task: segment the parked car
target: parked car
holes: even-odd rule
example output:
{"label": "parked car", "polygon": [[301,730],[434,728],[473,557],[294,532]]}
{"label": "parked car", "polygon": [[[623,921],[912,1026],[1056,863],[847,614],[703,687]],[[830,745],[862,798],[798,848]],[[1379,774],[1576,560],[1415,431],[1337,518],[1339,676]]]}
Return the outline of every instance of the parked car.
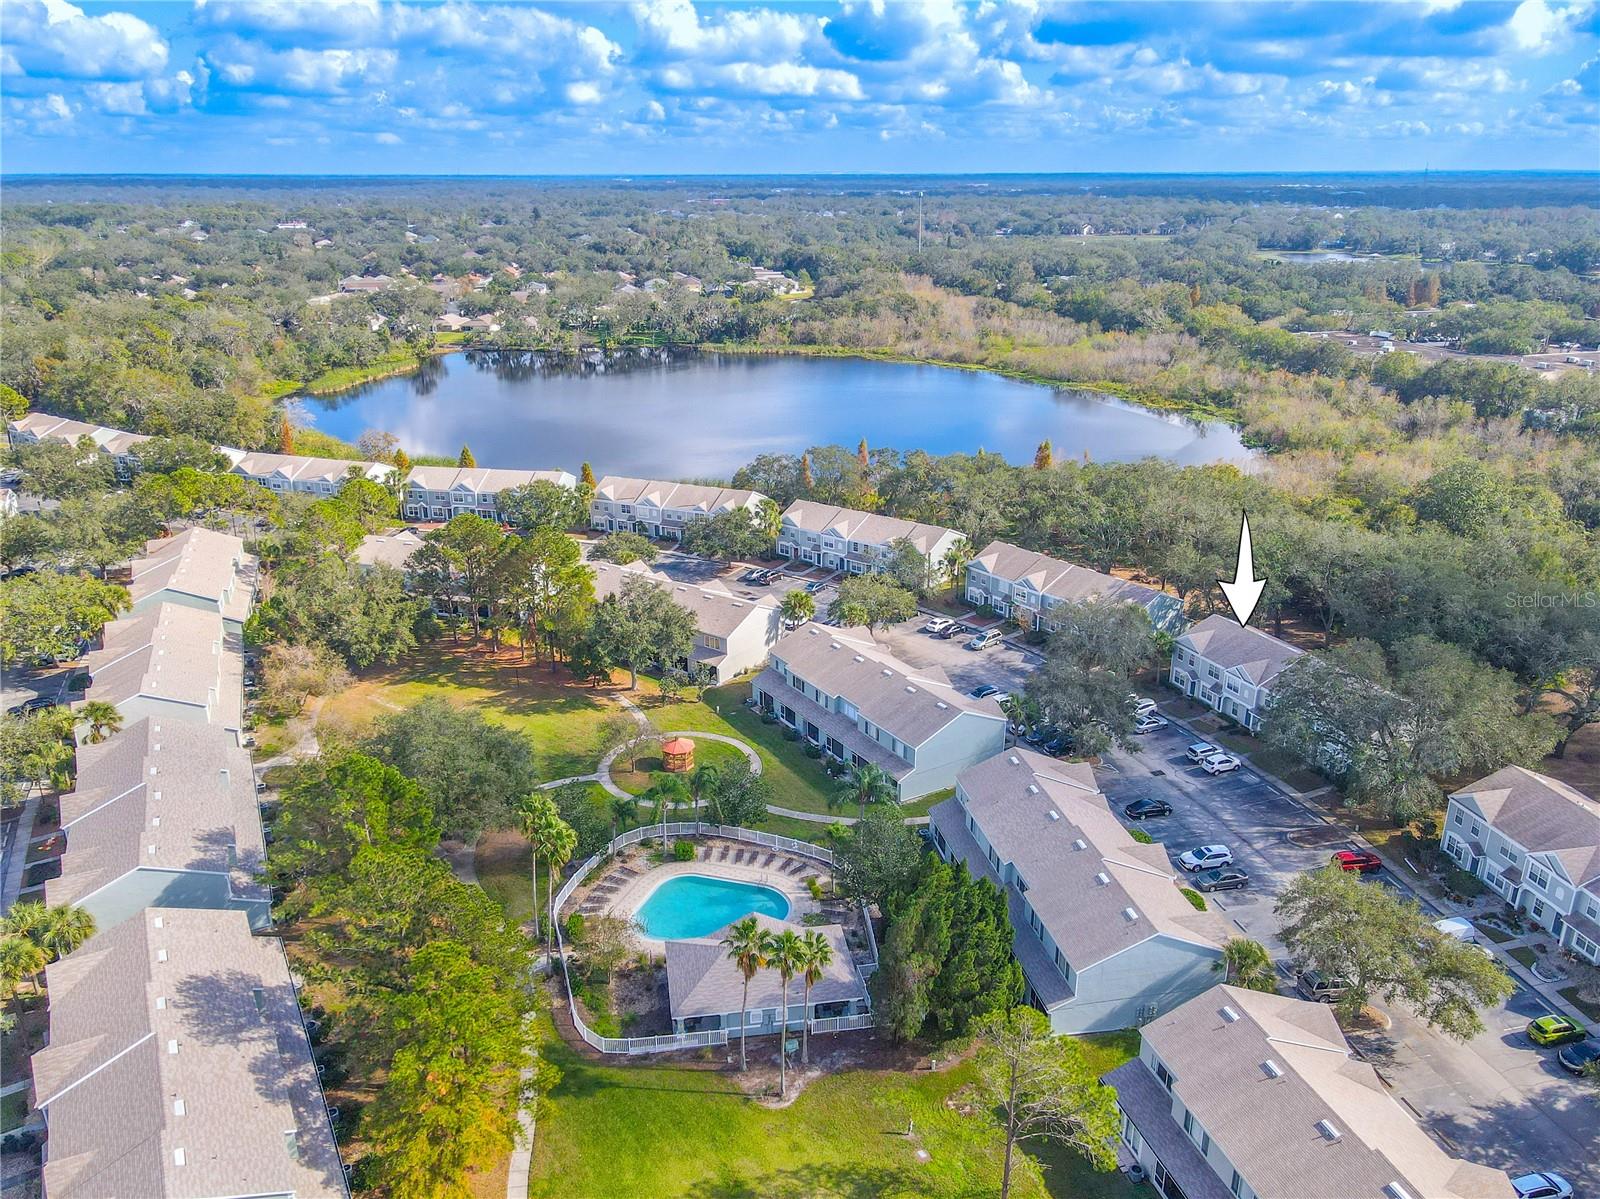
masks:
{"label": "parked car", "polygon": [[828,584],[826,580],[818,580],[806,583],[804,590],[808,593],[814,594],[819,592],[826,588]]}
{"label": "parked car", "polygon": [[1249,882],[1249,875],[1241,868],[1231,866],[1204,872],[1196,877],[1193,884],[1196,889],[1202,892],[1211,892],[1245,888]]}
{"label": "parked car", "polygon": [[1375,853],[1367,851],[1351,850],[1342,850],[1334,853],[1330,859],[1330,863],[1339,866],[1341,870],[1365,873],[1372,873],[1381,870],[1383,865],[1382,859]]}
{"label": "parked car", "polygon": [[1211,775],[1218,775],[1239,769],[1242,765],[1242,761],[1234,755],[1226,753],[1219,753],[1204,759],[1200,763],[1201,768]]}
{"label": "parked car", "polygon": [[1450,917],[1435,921],[1433,927],[1444,936],[1466,943],[1477,943],[1477,930],[1469,920],[1459,917]]}
{"label": "parked car", "polygon": [[921,631],[926,633],[933,634],[940,632],[955,622],[949,618],[943,617],[932,617],[922,627]]}
{"label": "parked car", "polygon": [[1600,1062],[1600,1041],[1585,1039],[1584,1041],[1571,1043],[1561,1048],[1557,1055],[1558,1062],[1563,1069],[1575,1075],[1582,1075],[1589,1063]]}
{"label": "parked car", "polygon": [[1562,1015],[1546,1015],[1529,1022],[1526,1029],[1529,1038],[1536,1044],[1548,1046],[1560,1045],[1582,1040],[1587,1036],[1584,1027],[1575,1020]]}
{"label": "parked car", "polygon": [[934,635],[935,639],[946,640],[965,635],[971,631],[966,626],[959,624],[952,624]]}
{"label": "parked car", "polygon": [[990,684],[985,684],[974,688],[968,692],[969,697],[975,699],[982,699],[997,695],[1001,693],[1001,688]]}
{"label": "parked car", "polygon": [[984,650],[999,644],[1002,639],[1002,632],[997,629],[991,629],[980,632],[968,642],[966,647],[970,650]]}
{"label": "parked car", "polygon": [[55,708],[58,704],[55,699],[44,696],[35,696],[8,709],[8,715],[19,716],[38,711]]}
{"label": "parked car", "polygon": [[753,581],[757,575],[762,573],[761,568],[751,567],[742,572],[738,581],[747,583]]}
{"label": "parked car", "polygon": [[1155,711],[1157,706],[1155,700],[1129,693],[1128,700],[1132,707],[1135,715],[1141,717]]}
{"label": "parked car", "polygon": [[1222,844],[1201,846],[1186,852],[1179,859],[1179,866],[1192,873],[1232,865],[1233,857],[1230,849]]}
{"label": "parked car", "polygon": [[1307,999],[1315,1002],[1334,1003],[1341,999],[1348,989],[1348,985],[1345,980],[1323,975],[1317,971],[1308,969],[1299,972],[1296,976],[1296,989]]}
{"label": "parked car", "polygon": [[1196,763],[1221,752],[1217,747],[1203,742],[1198,742],[1187,746],[1186,755],[1189,760]]}
{"label": "parked car", "polygon": [[1132,802],[1124,806],[1123,812],[1129,819],[1138,820],[1169,816],[1174,812],[1171,805],[1165,801],[1148,798],[1144,798]]}
{"label": "parked car", "polygon": [[1140,717],[1136,721],[1134,729],[1135,733],[1143,734],[1151,732],[1161,728],[1168,727],[1169,723],[1168,719],[1152,712]]}
{"label": "parked car", "polygon": [[1574,1193],[1572,1186],[1562,1175],[1553,1171],[1543,1171],[1528,1174],[1513,1179],[1512,1183],[1517,1199],[1571,1199]]}

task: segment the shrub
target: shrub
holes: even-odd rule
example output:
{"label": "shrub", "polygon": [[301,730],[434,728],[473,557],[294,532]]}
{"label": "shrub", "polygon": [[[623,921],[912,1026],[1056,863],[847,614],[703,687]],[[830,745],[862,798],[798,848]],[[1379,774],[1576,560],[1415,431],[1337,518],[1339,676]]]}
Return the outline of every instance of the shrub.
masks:
{"label": "shrub", "polygon": [[768,710],[761,713],[761,719],[763,723],[769,725],[777,723],[778,718],[775,712]]}
{"label": "shrub", "polygon": [[678,862],[686,862],[694,859],[696,852],[694,842],[687,840],[679,840],[674,843],[673,856]]}
{"label": "shrub", "polygon": [[1204,911],[1208,908],[1204,896],[1192,888],[1183,887],[1179,889],[1183,895],[1197,911]]}
{"label": "shrub", "polygon": [[806,883],[809,893],[813,899],[820,902],[823,897],[823,889],[820,881],[818,877],[813,875],[807,878]]}
{"label": "shrub", "polygon": [[1153,844],[1154,840],[1150,835],[1143,830],[1138,828],[1132,828],[1128,830],[1131,837],[1137,842],[1141,844]]}
{"label": "shrub", "polygon": [[820,759],[822,755],[822,750],[820,746],[813,743],[808,742],[804,748],[804,751],[809,758],[816,759]]}
{"label": "shrub", "polygon": [[801,740],[801,733],[796,729],[785,727],[783,734],[786,740],[793,742]]}
{"label": "shrub", "polygon": [[568,915],[564,923],[565,934],[568,942],[572,944],[582,943],[585,931],[585,917],[583,913],[575,911]]}
{"label": "shrub", "polygon": [[1452,865],[1446,871],[1443,883],[1451,895],[1460,897],[1464,901],[1478,898],[1487,892],[1487,885],[1478,877],[1470,872]]}

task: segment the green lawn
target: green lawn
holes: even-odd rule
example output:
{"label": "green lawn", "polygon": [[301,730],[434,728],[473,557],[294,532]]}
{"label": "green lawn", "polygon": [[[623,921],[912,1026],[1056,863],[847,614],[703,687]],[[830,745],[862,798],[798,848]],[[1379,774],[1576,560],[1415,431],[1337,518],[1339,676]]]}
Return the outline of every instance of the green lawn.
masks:
{"label": "green lawn", "polygon": [[[653,751],[641,753],[635,761],[621,755],[613,765],[611,773],[613,781],[624,790],[636,795],[642,794],[657,781],[668,776],[662,768],[661,753]],[[694,758],[696,764],[724,768],[744,760],[744,754],[735,746],[708,740],[702,740],[696,743]],[[689,818],[684,808],[684,818]]]}
{"label": "green lawn", "polygon": [[1482,922],[1475,925],[1478,931],[1498,944],[1514,939],[1515,934],[1504,931],[1497,927],[1486,922]]}
{"label": "green lawn", "polygon": [[1531,947],[1524,946],[1513,948],[1507,951],[1512,958],[1527,967],[1532,968],[1538,961],[1538,955]]}
{"label": "green lawn", "polygon": [[1582,988],[1575,985],[1560,989],[1559,994],[1580,1011],[1591,1021],[1600,1023],[1600,1004],[1588,1000],[1582,997]]}
{"label": "green lawn", "polygon": [[[970,1062],[939,1073],[858,1071],[836,1074],[812,1084],[790,1107],[774,1111],[749,1100],[724,1073],[639,1060],[625,1066],[583,1060],[557,1040],[546,1050],[564,1072],[536,1138],[530,1196],[593,1199],[612,1195],[689,1196],[724,1199],[796,1199],[987,1196],[998,1193],[1003,1144],[985,1119],[946,1107],[945,1099],[974,1080]],[[1068,1153],[1045,1151],[1037,1157],[1021,1154],[1013,1178],[1013,1193],[1020,1197],[1071,1196],[1075,1199],[1118,1199],[1135,1194],[1120,1174],[1097,1174]],[[1109,1070],[1132,1055],[1136,1033],[1089,1039],[1096,1067]],[[909,1121],[915,1124],[915,1137],[904,1136]]]}
{"label": "green lawn", "polygon": [[380,715],[402,709],[432,695],[458,705],[473,707],[490,720],[527,732],[533,740],[533,757],[541,778],[549,780],[594,772],[598,760],[597,739],[601,723],[619,710],[603,698],[603,692],[574,686],[564,670],[552,673],[547,666],[523,664],[513,650],[496,655],[445,642],[420,648],[395,667],[364,671],[350,687],[324,704],[321,720],[362,730]]}

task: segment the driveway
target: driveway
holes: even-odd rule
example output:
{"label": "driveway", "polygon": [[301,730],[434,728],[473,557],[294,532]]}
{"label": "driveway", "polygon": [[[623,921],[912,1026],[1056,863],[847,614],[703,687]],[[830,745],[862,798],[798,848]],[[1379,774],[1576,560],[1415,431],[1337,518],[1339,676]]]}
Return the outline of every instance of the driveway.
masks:
{"label": "driveway", "polygon": [[919,631],[929,617],[920,614],[916,619],[877,629],[874,635],[894,656],[917,668],[939,666],[958,689],[967,691],[984,684],[996,686],[1005,692],[1020,692],[1028,675],[1035,669],[1036,663],[1021,651],[1005,643],[983,651],[966,650],[967,636],[941,640]]}
{"label": "driveway", "polygon": [[[1463,1045],[1433,1031],[1403,1009],[1390,1010],[1391,1030],[1352,1035],[1350,1041],[1387,1079],[1395,1095],[1460,1157],[1519,1173],[1550,1168],[1566,1174],[1582,1194],[1600,1195],[1600,1098],[1558,1068],[1553,1051],[1535,1048],[1522,1031],[1528,1020],[1547,1011],[1539,997],[1521,986],[1506,1003],[1482,1013],[1486,1032]],[[1173,725],[1141,738],[1136,752],[1111,751],[1096,775],[1114,811],[1135,798],[1160,798],[1174,806],[1173,816],[1139,823],[1175,857],[1198,844],[1218,842],[1228,845],[1251,878],[1250,888],[1206,897],[1244,934],[1264,943],[1280,961],[1285,956],[1272,904],[1295,874],[1322,866],[1335,849],[1355,847],[1348,836],[1247,767],[1215,779],[1189,763],[1183,753],[1192,736]],[[1409,882],[1385,869],[1371,880],[1409,894]]]}

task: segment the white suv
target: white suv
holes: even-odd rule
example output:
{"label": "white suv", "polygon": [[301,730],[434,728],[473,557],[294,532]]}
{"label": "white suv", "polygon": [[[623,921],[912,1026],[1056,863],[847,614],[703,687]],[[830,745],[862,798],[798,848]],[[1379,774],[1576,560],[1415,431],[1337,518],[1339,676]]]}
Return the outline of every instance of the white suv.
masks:
{"label": "white suv", "polygon": [[1200,763],[1201,768],[1211,775],[1217,775],[1239,769],[1242,765],[1241,759],[1231,754],[1225,753],[1218,753],[1204,759]]}
{"label": "white suv", "polygon": [[1188,851],[1179,857],[1179,863],[1186,871],[1195,872],[1231,865],[1234,859],[1230,849],[1223,845],[1204,845]]}

